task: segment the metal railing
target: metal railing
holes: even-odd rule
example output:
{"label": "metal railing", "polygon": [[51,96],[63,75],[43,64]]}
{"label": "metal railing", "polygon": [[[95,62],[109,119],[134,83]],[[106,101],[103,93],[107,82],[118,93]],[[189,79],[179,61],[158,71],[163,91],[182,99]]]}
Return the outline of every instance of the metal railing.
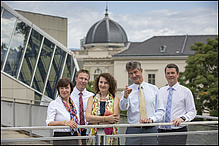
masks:
{"label": "metal railing", "polygon": [[[109,135],[105,135],[104,132],[104,128],[115,127],[132,127],[151,126],[159,126],[172,125],[172,123],[148,123],[146,124],[118,124],[98,125],[79,125],[78,128],[97,128],[97,136],[78,136],[68,137],[70,136],[62,137],[47,137],[33,138],[29,138],[9,139],[1,139],[1,142],[6,142],[25,141],[32,141],[51,140],[58,140],[77,139],[86,139],[90,138],[93,139],[93,145],[95,145],[95,137],[97,140],[97,145],[100,145],[100,140],[102,136],[103,138],[103,144],[106,145],[108,144],[108,138],[115,137],[132,137],[151,136],[155,136],[172,135],[176,135],[195,134],[200,134],[213,133],[217,133],[218,135],[218,130],[198,131],[179,132],[169,133],[155,133],[135,134],[127,134]],[[1,131],[6,131],[25,130],[40,130],[59,129],[70,129],[70,127],[68,126],[36,126],[32,127],[1,127]],[[218,121],[199,121],[197,122],[184,122],[180,124],[182,125],[212,125],[218,124]]]}
{"label": "metal railing", "polygon": [[[13,122],[12,127],[1,127],[1,131],[9,131],[14,130],[12,131],[20,130],[24,130],[29,131],[29,135],[32,136],[32,131],[35,130],[50,130],[50,137],[45,136],[36,138],[32,138],[10,139],[1,139],[1,142],[5,142],[24,141],[35,141],[50,140],[54,140],[75,139],[86,139],[90,138],[93,139],[97,138],[97,144],[100,144],[100,140],[102,136],[103,138],[103,144],[108,144],[108,140],[106,139],[113,137],[118,137],[122,138],[127,137],[133,137],[148,136],[152,136],[171,135],[171,133],[160,133],[140,134],[127,134],[109,135],[105,135],[104,132],[104,128],[115,127],[125,128],[129,127],[152,126],[158,126],[171,125],[171,123],[157,123],[137,124],[119,124],[99,125],[79,125],[78,128],[96,128],[98,129],[98,133],[96,137],[94,136],[84,136],[64,137],[51,137],[53,136],[52,131],[54,129],[67,129],[71,127],[65,126],[33,126],[32,124],[33,120],[32,113],[32,106],[35,104],[32,102],[45,102],[50,103],[47,101],[35,100],[25,99],[6,97],[1,97],[1,101],[13,102],[12,103],[12,107],[13,111],[12,116]],[[16,102],[16,100],[23,100],[31,102],[29,103],[24,103],[22,104],[27,104],[28,107],[29,105],[29,122],[28,127],[15,127],[15,110],[16,104],[20,103],[21,102]],[[182,125],[211,125],[218,124],[218,121],[199,121],[197,122],[184,122],[180,124]],[[218,133],[218,128],[217,130],[205,131],[189,131],[185,133],[183,132],[174,132],[174,135],[189,134],[195,134],[214,133]],[[205,119],[218,120],[218,117],[206,116],[197,115],[196,118],[201,118]],[[2,99],[6,98],[11,100],[13,101],[4,100]],[[95,141],[96,140],[93,140],[93,145]],[[42,106],[40,105],[35,105],[38,106]]]}

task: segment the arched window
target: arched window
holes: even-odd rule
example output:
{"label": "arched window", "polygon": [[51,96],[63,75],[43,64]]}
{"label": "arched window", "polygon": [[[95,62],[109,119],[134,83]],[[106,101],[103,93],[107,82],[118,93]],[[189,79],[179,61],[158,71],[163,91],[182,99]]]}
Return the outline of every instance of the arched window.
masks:
{"label": "arched window", "polygon": [[98,69],[97,68],[94,72],[94,81],[96,77],[101,73],[102,73],[102,70]]}

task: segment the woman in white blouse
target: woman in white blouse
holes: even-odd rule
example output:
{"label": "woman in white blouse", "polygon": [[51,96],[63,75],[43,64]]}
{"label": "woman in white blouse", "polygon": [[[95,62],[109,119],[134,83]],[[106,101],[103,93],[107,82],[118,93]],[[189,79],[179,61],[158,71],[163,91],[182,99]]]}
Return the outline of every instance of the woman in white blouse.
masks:
{"label": "woman in white blouse", "polygon": [[[72,128],[68,129],[55,129],[53,130],[54,134],[54,137],[69,136],[80,136],[81,132],[81,130],[77,128],[79,121],[78,116],[79,118],[78,109],[70,97],[71,92],[73,91],[74,85],[70,79],[66,78],[63,78],[58,81],[57,88],[56,86],[59,95],[55,100],[51,101],[48,107],[47,111],[47,115],[46,124],[49,126],[69,126]],[[55,145],[72,144],[80,145],[81,144],[81,140],[57,140],[53,141],[54,146]]]}

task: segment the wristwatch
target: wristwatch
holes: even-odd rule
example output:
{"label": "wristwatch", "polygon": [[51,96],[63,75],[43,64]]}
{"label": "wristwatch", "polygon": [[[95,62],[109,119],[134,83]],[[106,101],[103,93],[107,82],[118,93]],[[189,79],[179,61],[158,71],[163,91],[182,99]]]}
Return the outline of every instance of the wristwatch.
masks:
{"label": "wristwatch", "polygon": [[185,122],[186,118],[183,116],[181,117],[179,118],[182,118]]}

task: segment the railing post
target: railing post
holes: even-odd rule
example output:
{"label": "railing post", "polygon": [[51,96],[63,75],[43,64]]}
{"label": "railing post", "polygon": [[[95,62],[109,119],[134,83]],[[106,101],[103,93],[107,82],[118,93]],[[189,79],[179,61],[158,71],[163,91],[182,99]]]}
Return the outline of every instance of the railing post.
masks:
{"label": "railing post", "polygon": [[15,97],[13,100],[13,127],[15,127]]}
{"label": "railing post", "polygon": [[[30,104],[29,108],[30,106],[29,111],[29,125],[31,128],[32,124],[32,100],[30,100]],[[32,136],[32,130],[29,130],[29,135]]]}
{"label": "railing post", "polygon": [[97,128],[97,145],[100,145],[101,138],[103,135],[103,140],[102,144],[104,145],[105,143],[105,139],[104,128]]}

